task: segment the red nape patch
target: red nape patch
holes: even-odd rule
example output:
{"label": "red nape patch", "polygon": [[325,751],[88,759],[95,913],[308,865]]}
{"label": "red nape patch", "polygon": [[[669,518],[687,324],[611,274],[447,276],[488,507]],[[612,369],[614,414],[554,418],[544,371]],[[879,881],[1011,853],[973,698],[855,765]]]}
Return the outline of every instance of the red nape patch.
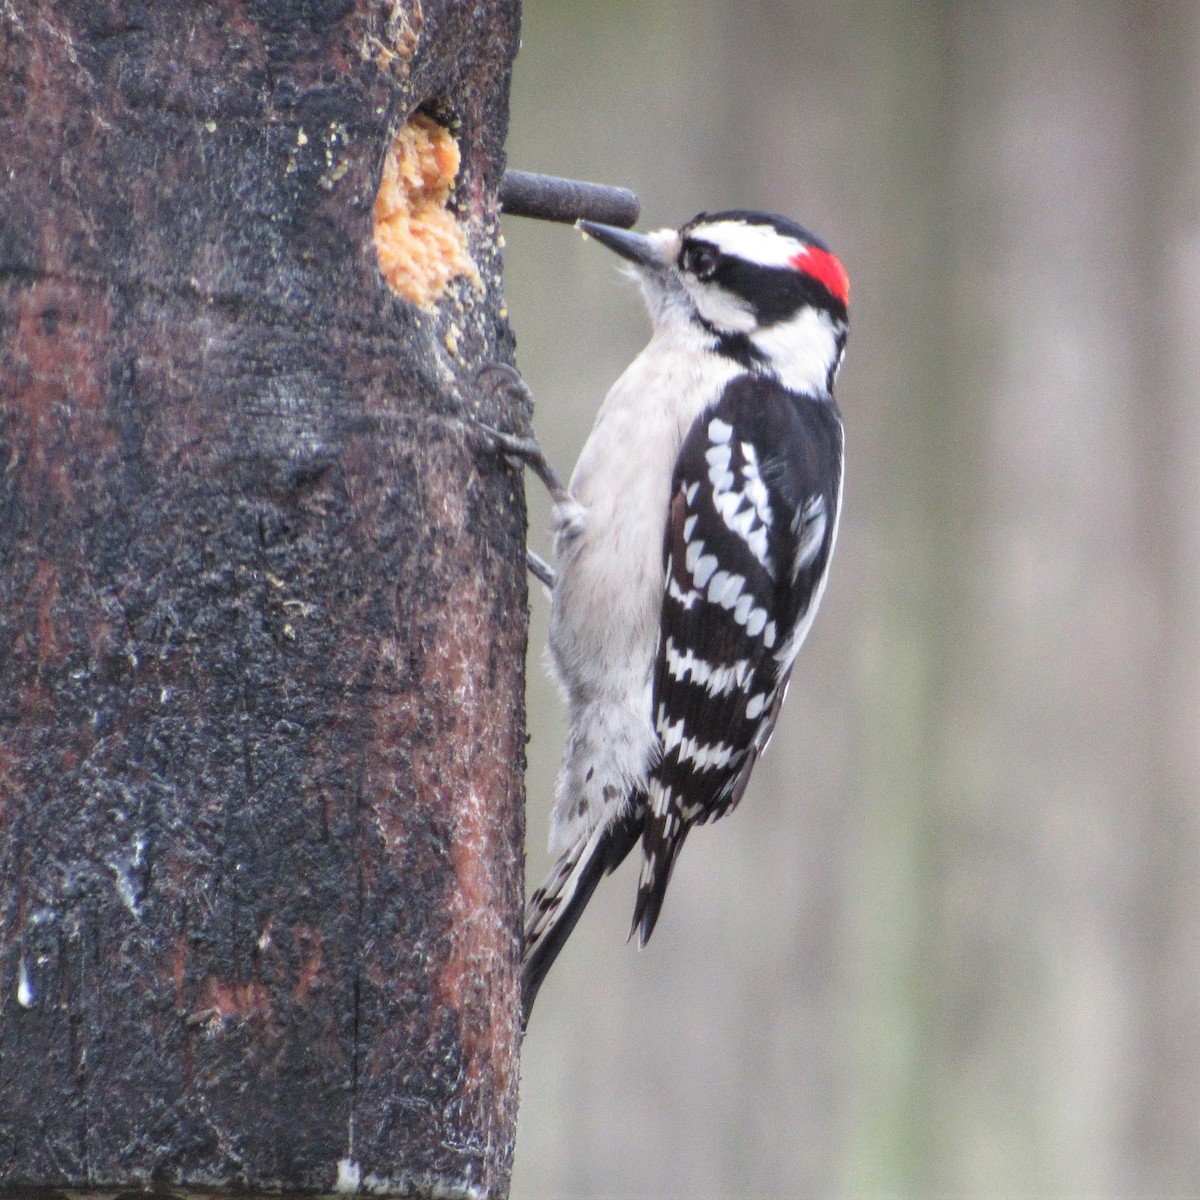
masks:
{"label": "red nape patch", "polygon": [[839,259],[832,254],[816,247],[807,247],[789,258],[790,265],[802,271],[823,284],[834,297],[848,306],[849,290],[848,276]]}

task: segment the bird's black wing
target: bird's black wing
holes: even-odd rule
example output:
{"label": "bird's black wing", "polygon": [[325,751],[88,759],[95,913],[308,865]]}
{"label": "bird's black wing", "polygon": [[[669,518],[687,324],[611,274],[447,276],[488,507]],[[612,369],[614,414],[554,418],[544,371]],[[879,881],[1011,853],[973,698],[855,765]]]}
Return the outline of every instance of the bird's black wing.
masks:
{"label": "bird's black wing", "polygon": [[653,715],[662,753],[649,781],[649,805],[643,836],[644,860],[633,921],[643,944],[654,928],[676,856],[691,825],[719,818],[737,804],[777,717],[792,663],[819,601],[835,535],[841,483],[842,431],[834,403],[798,395],[767,379],[741,375],[690,429],[677,460],[665,544],[667,580],[653,693]]}

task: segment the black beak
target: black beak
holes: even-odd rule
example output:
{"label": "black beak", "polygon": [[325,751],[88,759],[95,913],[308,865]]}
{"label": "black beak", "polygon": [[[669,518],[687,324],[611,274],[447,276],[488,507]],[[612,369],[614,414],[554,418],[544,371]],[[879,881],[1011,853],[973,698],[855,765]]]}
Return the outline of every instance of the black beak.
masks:
{"label": "black beak", "polygon": [[579,219],[576,226],[587,235],[638,266],[660,270],[665,264],[657,245],[648,237],[638,233],[612,226]]}

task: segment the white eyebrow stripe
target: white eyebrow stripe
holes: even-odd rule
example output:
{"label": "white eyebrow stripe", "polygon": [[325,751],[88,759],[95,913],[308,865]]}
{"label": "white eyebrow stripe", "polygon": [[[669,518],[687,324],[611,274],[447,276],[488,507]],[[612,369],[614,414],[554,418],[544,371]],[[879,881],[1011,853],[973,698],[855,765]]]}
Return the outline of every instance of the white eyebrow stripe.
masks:
{"label": "white eyebrow stripe", "polygon": [[768,267],[795,266],[790,260],[798,254],[806,254],[809,248],[804,242],[791,236],[781,234],[769,225],[751,225],[741,221],[726,220],[698,226],[691,232],[698,240],[712,243],[722,252]]}

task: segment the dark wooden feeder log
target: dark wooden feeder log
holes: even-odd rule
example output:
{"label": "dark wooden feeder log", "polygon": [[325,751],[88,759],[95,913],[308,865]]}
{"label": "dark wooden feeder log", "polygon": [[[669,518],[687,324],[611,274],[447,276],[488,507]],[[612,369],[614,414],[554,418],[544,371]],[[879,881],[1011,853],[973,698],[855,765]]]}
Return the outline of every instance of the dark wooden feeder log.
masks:
{"label": "dark wooden feeder log", "polygon": [[[519,417],[472,390],[480,363],[511,356],[495,249],[510,67],[518,38],[518,0],[154,0],[11,0],[0,13],[0,1062],[0,1189],[6,1194],[147,1189],[193,1194],[364,1191],[423,1196],[507,1195],[516,1114],[526,592],[521,481],[471,438],[471,414],[500,425]],[[419,112],[458,147],[457,173],[412,196],[443,222],[450,273],[420,278],[422,305],[401,297],[382,277],[374,239],[377,194],[388,149]]]}

